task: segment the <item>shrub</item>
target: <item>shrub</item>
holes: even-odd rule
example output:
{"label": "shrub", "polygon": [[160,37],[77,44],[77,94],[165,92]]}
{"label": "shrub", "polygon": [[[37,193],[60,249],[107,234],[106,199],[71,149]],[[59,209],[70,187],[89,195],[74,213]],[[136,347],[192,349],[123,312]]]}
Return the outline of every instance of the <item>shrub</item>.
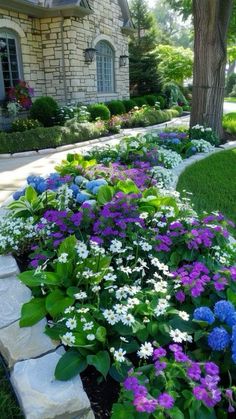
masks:
{"label": "shrub", "polygon": [[14,132],[23,132],[27,130],[33,129],[42,126],[40,122],[38,120],[30,119],[24,119],[20,118],[13,121],[12,124],[11,130]]}
{"label": "shrub", "polygon": [[177,109],[172,108],[165,111],[169,113],[167,114],[170,114],[172,118],[176,118],[176,117],[180,116],[180,115]]}
{"label": "shrub", "polygon": [[81,123],[77,122],[76,118],[69,121],[65,124],[65,129],[64,133],[63,142],[64,144],[68,144],[78,142],[80,142],[93,139],[107,133],[107,130],[104,121],[100,120],[93,123],[91,122],[85,122]]}
{"label": "shrub", "polygon": [[111,102],[107,103],[107,107],[108,107],[112,116],[115,115],[120,115],[125,113],[126,111],[126,109],[122,101],[120,100],[112,100]]}
{"label": "shrub", "polygon": [[30,114],[31,118],[36,119],[40,122],[41,122],[43,126],[48,127],[53,126],[57,117],[59,111],[59,107],[57,103],[52,97],[46,96],[45,97],[41,97],[35,100],[30,110]]}
{"label": "shrub", "polygon": [[183,111],[188,112],[191,110],[190,106],[188,105],[186,105],[182,107],[183,109]]}
{"label": "shrub", "polygon": [[183,113],[183,107],[179,106],[180,105],[176,105],[171,108],[172,109],[178,111],[178,116],[181,116]]}
{"label": "shrub", "polygon": [[232,91],[229,95],[229,97],[236,97],[236,83],[233,87]]}
{"label": "shrub", "polygon": [[174,83],[170,83],[172,82],[168,83],[167,83],[164,85],[163,92],[166,98],[167,102],[167,106],[170,107],[179,103],[180,102],[184,105],[188,105],[188,103],[180,89],[179,86]]}
{"label": "shrub", "polygon": [[74,118],[76,114],[78,111],[77,107],[76,107],[72,105],[66,105],[68,106],[63,106],[58,109],[58,112],[56,116],[56,124],[59,125],[64,125],[65,122],[70,119]]}
{"label": "shrub", "polygon": [[197,124],[196,126],[191,127],[190,132],[190,138],[193,140],[203,140],[207,141],[211,144],[215,146],[219,145],[220,141],[218,136],[217,135],[212,129],[211,127],[205,127],[201,125]]}
{"label": "shrub", "polygon": [[227,79],[226,86],[226,95],[228,95],[232,92],[233,88],[236,83],[236,73],[231,74]]}
{"label": "shrub", "polygon": [[134,102],[135,102],[136,106],[141,107],[144,105],[147,105],[147,101],[146,101],[145,97],[135,97],[137,98],[133,98]]}
{"label": "shrub", "polygon": [[157,102],[161,103],[160,104],[160,108],[163,109],[165,108],[166,104],[165,98],[163,96],[157,95],[155,97]]}
{"label": "shrub", "polygon": [[225,130],[227,132],[231,134],[236,134],[236,112],[232,112],[225,115],[224,114],[223,121],[223,127]]}
{"label": "shrub", "polygon": [[123,100],[122,102],[125,108],[126,112],[128,112],[132,110],[136,105],[135,101],[131,99],[126,99],[128,100]]}
{"label": "shrub", "polygon": [[88,110],[91,116],[91,120],[95,120],[98,118],[105,121],[105,120],[109,120],[110,116],[111,116],[110,111],[106,105],[101,103],[97,103],[99,104],[93,104],[88,106]]}
{"label": "shrub", "polygon": [[155,95],[145,95],[144,98],[149,106],[155,106],[155,104],[157,101],[157,100]]}

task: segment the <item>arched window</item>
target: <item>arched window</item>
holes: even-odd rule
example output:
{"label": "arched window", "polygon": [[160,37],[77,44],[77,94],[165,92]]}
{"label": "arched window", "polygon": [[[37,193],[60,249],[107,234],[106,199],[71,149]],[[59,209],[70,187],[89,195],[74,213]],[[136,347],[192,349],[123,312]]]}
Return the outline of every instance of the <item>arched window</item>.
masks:
{"label": "arched window", "polygon": [[107,41],[100,41],[96,46],[97,52],[97,56],[96,60],[97,64],[97,89],[99,93],[109,93],[114,92],[114,52],[112,48]]}
{"label": "arched window", "polygon": [[21,78],[22,74],[20,66],[20,47],[18,38],[16,34],[12,31],[5,29],[0,28],[0,100],[4,99],[8,88],[16,85]]}

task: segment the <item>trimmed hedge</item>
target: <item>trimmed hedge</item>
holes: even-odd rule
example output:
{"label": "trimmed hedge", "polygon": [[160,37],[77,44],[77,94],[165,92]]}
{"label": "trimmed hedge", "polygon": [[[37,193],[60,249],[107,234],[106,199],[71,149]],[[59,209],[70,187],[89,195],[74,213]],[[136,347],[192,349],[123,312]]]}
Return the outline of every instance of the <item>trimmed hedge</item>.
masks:
{"label": "trimmed hedge", "polygon": [[143,97],[136,97],[131,99],[135,102],[136,106],[141,107],[144,105],[147,105],[147,102],[145,98]]}
{"label": "trimmed hedge", "polygon": [[106,104],[109,109],[112,116],[115,115],[121,115],[125,113],[126,111],[126,109],[124,103],[120,100],[112,100]]}
{"label": "trimmed hedge", "polygon": [[34,101],[30,110],[30,117],[39,121],[43,126],[48,127],[52,126],[54,125],[58,115],[60,109],[58,104],[57,103],[52,97],[48,96],[42,96]]}
{"label": "trimmed hedge", "polygon": [[111,115],[109,108],[104,104],[102,103],[98,103],[96,104],[92,104],[88,106],[88,112],[89,112],[91,116],[91,120],[95,121],[98,117],[99,118],[104,121],[109,120]]}
{"label": "trimmed hedge", "polygon": [[157,101],[157,100],[155,95],[147,95],[143,96],[149,106],[155,106],[155,104]]}
{"label": "trimmed hedge", "polygon": [[136,105],[135,101],[131,99],[126,99],[128,100],[123,100],[122,102],[125,108],[126,112],[128,112],[132,110]]}
{"label": "trimmed hedge", "polygon": [[174,106],[170,109],[176,110],[178,112],[178,116],[181,116],[183,113],[183,107],[179,106],[180,105],[176,105]]}

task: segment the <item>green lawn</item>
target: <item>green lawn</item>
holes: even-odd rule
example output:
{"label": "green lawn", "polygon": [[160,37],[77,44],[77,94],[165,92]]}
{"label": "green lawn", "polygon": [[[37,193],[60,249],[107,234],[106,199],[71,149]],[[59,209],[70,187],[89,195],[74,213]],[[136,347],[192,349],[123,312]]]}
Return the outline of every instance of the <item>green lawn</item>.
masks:
{"label": "green lawn", "polygon": [[234,97],[228,97],[223,100],[226,102],[234,102],[235,103],[236,102],[236,98]]}
{"label": "green lawn", "polygon": [[193,194],[191,198],[192,201],[196,210],[200,212],[204,211],[214,211],[218,210],[236,223],[236,148],[234,149],[220,152],[194,164],[185,170],[183,174],[180,176],[177,187],[177,190],[181,192],[185,190]]}
{"label": "green lawn", "polygon": [[1,362],[0,365],[0,418],[3,419],[13,419],[17,418],[17,419],[21,418],[23,419],[23,417],[22,413],[21,413],[17,403],[11,390],[11,387],[7,379],[3,368]]}

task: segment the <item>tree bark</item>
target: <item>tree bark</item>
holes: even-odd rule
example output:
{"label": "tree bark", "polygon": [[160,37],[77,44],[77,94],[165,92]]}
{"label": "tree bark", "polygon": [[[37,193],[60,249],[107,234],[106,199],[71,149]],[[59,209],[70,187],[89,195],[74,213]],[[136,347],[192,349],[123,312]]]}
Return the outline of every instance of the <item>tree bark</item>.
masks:
{"label": "tree bark", "polygon": [[191,118],[190,126],[199,124],[210,127],[220,136],[222,136],[222,121],[225,80],[225,75],[227,56],[227,32],[232,11],[233,0],[193,0],[194,34],[195,32],[194,49],[193,95]]}

